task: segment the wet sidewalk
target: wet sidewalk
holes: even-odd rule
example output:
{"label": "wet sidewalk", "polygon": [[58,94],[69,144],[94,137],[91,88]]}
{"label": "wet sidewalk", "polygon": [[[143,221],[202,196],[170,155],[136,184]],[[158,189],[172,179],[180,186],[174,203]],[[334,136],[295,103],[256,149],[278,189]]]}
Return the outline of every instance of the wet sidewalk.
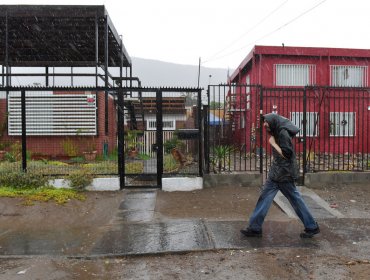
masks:
{"label": "wet sidewalk", "polygon": [[236,220],[180,219],[160,219],[155,214],[155,209],[157,194],[157,190],[137,190],[127,191],[114,216],[105,226],[97,229],[81,228],[60,230],[16,231],[5,229],[0,229],[0,257],[32,255],[53,255],[73,257],[90,257],[119,256],[197,251],[204,250],[232,249],[253,250],[266,247],[282,247],[317,248],[329,250],[333,247],[343,245],[354,247],[368,244],[370,240],[370,219],[352,219],[346,218],[337,211],[331,211],[320,198],[310,191],[303,189],[302,193],[320,224],[321,232],[318,236],[312,239],[302,239],[298,236],[302,229],[301,223],[294,216],[290,217],[289,207],[282,197],[277,196],[277,204],[283,209],[282,215],[289,218],[265,221],[263,229],[263,238],[246,238],[238,231],[246,225],[246,221]]}

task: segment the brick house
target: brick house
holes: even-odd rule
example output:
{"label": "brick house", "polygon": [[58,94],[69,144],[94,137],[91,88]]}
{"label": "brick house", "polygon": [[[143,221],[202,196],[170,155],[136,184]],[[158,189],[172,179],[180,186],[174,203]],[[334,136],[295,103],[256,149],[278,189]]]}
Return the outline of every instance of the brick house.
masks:
{"label": "brick house", "polygon": [[[49,92],[26,92],[26,112],[27,116],[26,120],[27,150],[34,156],[45,158],[56,158],[66,156],[67,151],[65,145],[68,142],[76,148],[77,156],[81,156],[83,152],[94,147],[98,154],[102,154],[104,144],[108,148],[108,152],[113,150],[116,146],[117,140],[117,135],[116,112],[113,97],[109,95],[108,102],[108,133],[105,133],[105,93],[103,92]],[[4,91],[0,98],[0,111],[3,112],[7,111],[7,128],[4,136],[2,140],[5,142],[21,142],[20,92],[10,92],[7,99]],[[5,115],[1,113],[2,121],[5,121]]]}

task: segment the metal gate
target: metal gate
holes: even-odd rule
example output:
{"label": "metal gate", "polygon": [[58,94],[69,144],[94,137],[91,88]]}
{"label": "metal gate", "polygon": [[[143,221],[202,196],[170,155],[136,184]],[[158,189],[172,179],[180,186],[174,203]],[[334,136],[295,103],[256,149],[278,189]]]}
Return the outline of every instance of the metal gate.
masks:
{"label": "metal gate", "polygon": [[189,88],[155,88],[128,87],[120,89],[117,97],[118,105],[118,146],[120,183],[121,187],[132,187],[136,188],[145,187],[161,188],[163,177],[183,176],[188,175],[197,176],[202,175],[202,168],[201,107],[201,89]]}

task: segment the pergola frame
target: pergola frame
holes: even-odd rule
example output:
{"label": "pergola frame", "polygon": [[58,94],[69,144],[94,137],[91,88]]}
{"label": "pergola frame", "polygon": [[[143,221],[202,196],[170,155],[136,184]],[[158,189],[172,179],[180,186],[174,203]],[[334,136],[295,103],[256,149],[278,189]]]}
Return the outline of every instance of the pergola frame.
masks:
{"label": "pergola frame", "polygon": [[[0,5],[0,47],[1,81],[2,86],[7,88],[12,87],[12,77],[45,77],[45,87],[54,86],[51,82],[50,78],[66,76],[71,78],[70,84],[64,86],[73,86],[73,77],[95,77],[95,86],[99,88],[99,79],[103,82],[105,88],[113,87],[122,81],[126,81],[126,86],[131,86],[132,78],[132,65],[131,60],[123,44],[122,39],[118,34],[104,6],[60,5]],[[40,67],[46,70],[42,73],[34,73],[30,70],[23,73],[12,73],[12,67]],[[95,73],[74,73],[73,69],[77,67],[95,67]],[[54,67],[70,67],[70,73],[55,73]],[[119,79],[115,78],[109,71],[109,67],[119,67]],[[106,119],[108,112],[108,90],[105,95]],[[108,124],[106,123],[105,131],[108,132]],[[103,75],[98,69],[103,69]]]}

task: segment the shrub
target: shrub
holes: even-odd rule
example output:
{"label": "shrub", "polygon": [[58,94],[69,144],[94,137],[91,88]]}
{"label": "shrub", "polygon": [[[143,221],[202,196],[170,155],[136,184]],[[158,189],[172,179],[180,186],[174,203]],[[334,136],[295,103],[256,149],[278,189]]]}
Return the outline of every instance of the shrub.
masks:
{"label": "shrub", "polygon": [[64,179],[69,181],[69,186],[74,189],[80,191],[86,190],[84,189],[93,182],[93,177],[89,170],[85,169],[80,169],[73,172],[69,175],[65,177],[66,178]]}
{"label": "shrub", "polygon": [[180,140],[178,138],[175,134],[172,138],[164,142],[163,146],[166,153],[170,153],[173,148],[177,148],[182,149],[180,148],[184,147],[184,143]]}
{"label": "shrub", "polygon": [[43,187],[48,186],[48,177],[44,176],[40,173],[34,172],[27,172],[27,173],[19,171],[10,171],[12,172],[0,173],[0,186],[9,187],[20,189],[35,189]]}

